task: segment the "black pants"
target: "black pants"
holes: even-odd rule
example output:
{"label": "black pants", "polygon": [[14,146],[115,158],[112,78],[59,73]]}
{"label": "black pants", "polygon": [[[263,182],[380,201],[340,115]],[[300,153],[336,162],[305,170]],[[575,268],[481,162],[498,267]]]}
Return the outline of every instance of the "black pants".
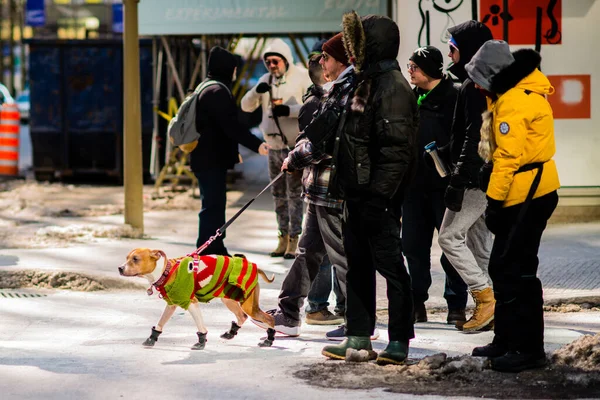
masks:
{"label": "black pants", "polygon": [[[215,235],[217,229],[225,224],[226,213],[226,179],[227,169],[221,168],[209,169],[211,170],[193,171],[199,183],[202,206],[199,216],[199,232],[196,246],[199,247],[205,243],[211,236]],[[225,238],[225,232],[223,235],[217,238],[202,254],[229,255],[223,241]]]}
{"label": "black pants", "polygon": [[361,201],[347,200],[343,226],[344,245],[348,261],[347,288],[347,307],[346,312],[348,336],[370,336],[373,332],[376,320],[376,270],[386,279],[387,287],[389,322],[388,329],[390,341],[400,341],[408,343],[409,339],[414,338],[413,313],[413,304],[410,277],[404,265],[400,235],[401,223],[401,207],[381,209],[370,206]]}
{"label": "black pants", "polygon": [[536,276],[539,263],[538,254],[542,234],[558,202],[557,192],[555,191],[533,200],[529,206],[522,222],[517,227],[514,237],[509,241],[509,233],[512,226],[516,223],[518,214],[523,204],[502,209],[498,220],[502,223],[497,227],[489,264],[489,273],[493,283],[496,302],[495,315],[494,343],[505,346],[510,350],[533,354],[544,354],[543,292],[541,282]]}
{"label": "black pants", "polygon": [[[435,228],[439,231],[446,209],[444,201],[444,190],[434,191],[427,191],[416,188],[407,191],[402,209],[402,245],[407,261],[412,283],[413,297],[415,304],[424,303],[429,299],[428,292],[432,282],[431,275],[431,246]],[[447,302],[449,310],[465,309],[467,301],[467,286],[443,253],[440,260],[442,267],[446,274],[444,296]]]}
{"label": "black pants", "polygon": [[304,229],[300,237],[295,259],[283,283],[279,298],[279,307],[286,316],[296,321],[300,321],[300,310],[324,259],[327,254],[334,269],[342,294],[346,296],[346,275],[348,268],[342,240],[342,210],[309,204],[306,212]]}

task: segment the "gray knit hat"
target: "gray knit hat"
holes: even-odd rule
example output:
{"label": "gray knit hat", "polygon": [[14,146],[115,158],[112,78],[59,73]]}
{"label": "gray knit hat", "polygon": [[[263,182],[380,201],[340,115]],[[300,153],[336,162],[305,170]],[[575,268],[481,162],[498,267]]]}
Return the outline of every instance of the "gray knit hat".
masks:
{"label": "gray knit hat", "polygon": [[467,73],[473,82],[491,93],[491,79],[502,70],[512,64],[515,60],[511,52],[507,42],[500,40],[489,40],[481,47],[465,67]]}

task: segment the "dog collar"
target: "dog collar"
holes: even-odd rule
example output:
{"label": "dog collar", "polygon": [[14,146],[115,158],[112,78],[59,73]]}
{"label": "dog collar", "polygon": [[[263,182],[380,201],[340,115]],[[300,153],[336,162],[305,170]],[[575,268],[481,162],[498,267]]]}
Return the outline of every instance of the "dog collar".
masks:
{"label": "dog collar", "polygon": [[158,280],[151,285],[147,290],[147,293],[149,296],[153,294],[153,287],[154,287],[160,292],[162,292],[163,287],[168,278],[173,267],[173,265],[170,260],[167,260],[167,264],[165,269],[163,273]]}

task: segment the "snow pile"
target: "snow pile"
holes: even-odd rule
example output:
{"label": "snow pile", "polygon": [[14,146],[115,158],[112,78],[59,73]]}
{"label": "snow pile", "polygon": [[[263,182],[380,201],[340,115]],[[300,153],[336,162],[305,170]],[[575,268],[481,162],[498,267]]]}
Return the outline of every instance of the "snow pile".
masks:
{"label": "snow pile", "polygon": [[600,334],[594,335],[584,335],[573,342],[555,351],[552,356],[552,361],[557,364],[568,366],[588,371],[595,371],[600,372]]}

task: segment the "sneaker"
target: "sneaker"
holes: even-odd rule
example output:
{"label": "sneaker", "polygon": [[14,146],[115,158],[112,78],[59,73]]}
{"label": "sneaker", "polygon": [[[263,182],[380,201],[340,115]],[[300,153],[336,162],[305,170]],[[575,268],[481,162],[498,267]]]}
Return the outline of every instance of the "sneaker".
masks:
{"label": "sneaker", "polygon": [[[293,320],[285,315],[281,310],[277,309],[267,310],[266,313],[273,316],[275,320],[275,331],[284,335],[289,336],[295,337],[300,335],[301,322]],[[268,325],[260,321],[254,319],[250,319],[254,324],[264,329],[269,329]]]}
{"label": "sneaker", "polygon": [[312,325],[336,325],[341,324],[345,321],[343,317],[337,316],[332,313],[326,309],[324,309],[319,311],[311,313],[307,313],[305,320],[307,324]]}
{"label": "sneaker", "polygon": [[[336,328],[336,329],[326,333],[326,338],[333,341],[342,341],[347,338],[346,337],[346,327],[345,325],[341,325]],[[380,334],[379,329],[375,328],[373,333],[370,338],[370,340],[375,340],[379,338]]]}

